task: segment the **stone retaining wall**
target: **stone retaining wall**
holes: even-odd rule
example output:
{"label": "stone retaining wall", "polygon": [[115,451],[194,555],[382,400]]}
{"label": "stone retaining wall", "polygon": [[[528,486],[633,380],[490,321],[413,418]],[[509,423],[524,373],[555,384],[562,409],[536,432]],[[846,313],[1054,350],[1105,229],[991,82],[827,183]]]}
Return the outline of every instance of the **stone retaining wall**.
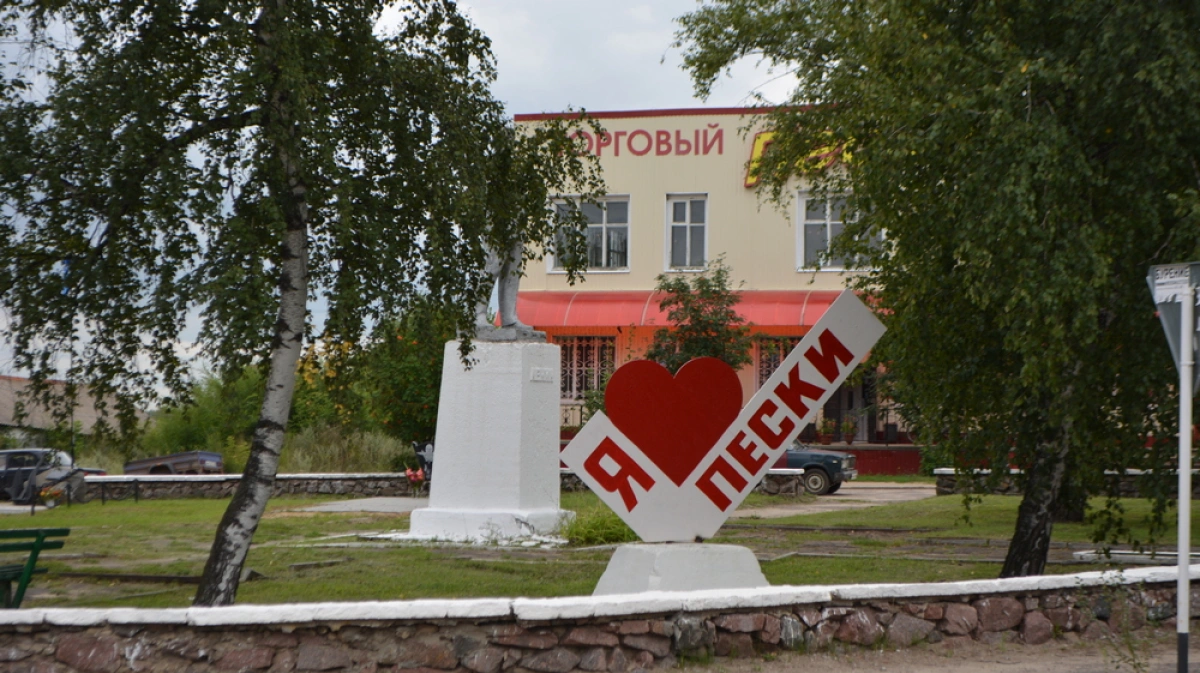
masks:
{"label": "stone retaining wall", "polygon": [[[1104,638],[1118,632],[1137,631],[1150,623],[1171,627],[1175,613],[1173,568],[1152,568],[1116,573],[916,585],[856,585],[836,587],[788,587],[546,599],[431,600],[383,603],[340,603],[153,610],[131,609],[60,609],[0,611],[0,673],[38,671],[103,673],[189,671],[346,671],[374,673],[381,671],[502,673],[634,672],[675,666],[681,657],[748,657],[783,650],[816,651],[832,646],[897,647],[972,639],[986,643],[1035,646],[1057,638]],[[1200,595],[1194,588],[1190,597],[1195,615]],[[1200,566],[1192,566],[1193,582],[1200,574]]]}
{"label": "stone retaining wall", "polygon": [[[140,499],[199,498],[230,498],[240,481],[241,475],[129,475],[121,476],[87,477],[88,493],[86,497],[121,500],[135,496]],[[286,474],[277,476],[272,496],[326,494],[365,497],[385,497],[428,496],[428,489],[417,494],[403,473],[378,473],[374,474]],[[779,474],[768,474],[757,488],[761,492],[784,495],[798,495],[804,492],[800,476],[783,469]],[[561,474],[562,491],[582,491],[587,489],[586,485],[572,473],[565,471]]]}
{"label": "stone retaining wall", "polygon": [[[230,498],[241,479],[241,475],[132,475],[123,476],[87,477],[88,496],[94,498],[103,497],[118,500],[135,497],[149,499],[192,498]],[[272,496],[325,494],[367,497],[393,496],[397,497],[416,495],[404,473],[378,473],[374,474],[287,474],[277,475]]]}

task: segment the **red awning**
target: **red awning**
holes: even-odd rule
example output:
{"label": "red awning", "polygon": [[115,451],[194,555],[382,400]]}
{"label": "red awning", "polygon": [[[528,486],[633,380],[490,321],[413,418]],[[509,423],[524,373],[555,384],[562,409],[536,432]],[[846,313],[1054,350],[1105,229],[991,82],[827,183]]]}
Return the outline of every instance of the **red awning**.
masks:
{"label": "red awning", "polygon": [[[522,321],[536,328],[565,327],[662,326],[669,324],[665,314],[658,308],[663,295],[650,291],[581,291],[577,292],[521,291],[518,295],[517,311]],[[742,291],[737,310],[750,323],[760,326],[813,326],[841,292],[835,291]]]}

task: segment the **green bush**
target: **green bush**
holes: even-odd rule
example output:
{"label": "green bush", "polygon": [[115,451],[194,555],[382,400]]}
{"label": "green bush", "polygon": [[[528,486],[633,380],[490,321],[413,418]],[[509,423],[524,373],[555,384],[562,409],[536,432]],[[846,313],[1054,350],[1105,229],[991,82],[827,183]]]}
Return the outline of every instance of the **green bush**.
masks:
{"label": "green bush", "polygon": [[570,544],[578,546],[588,546],[636,542],[640,539],[611,509],[603,505],[577,509],[575,518],[564,526],[560,533]]}

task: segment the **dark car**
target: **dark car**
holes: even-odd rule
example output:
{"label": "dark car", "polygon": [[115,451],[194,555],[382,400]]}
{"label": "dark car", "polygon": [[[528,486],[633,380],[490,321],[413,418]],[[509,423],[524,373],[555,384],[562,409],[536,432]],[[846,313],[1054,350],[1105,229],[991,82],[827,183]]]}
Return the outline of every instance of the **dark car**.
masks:
{"label": "dark car", "polygon": [[818,495],[830,494],[836,492],[844,482],[857,478],[856,459],[854,455],[842,452],[822,449],[815,449],[797,442],[781,456],[775,467],[805,470],[803,477],[805,488],[808,492]]}

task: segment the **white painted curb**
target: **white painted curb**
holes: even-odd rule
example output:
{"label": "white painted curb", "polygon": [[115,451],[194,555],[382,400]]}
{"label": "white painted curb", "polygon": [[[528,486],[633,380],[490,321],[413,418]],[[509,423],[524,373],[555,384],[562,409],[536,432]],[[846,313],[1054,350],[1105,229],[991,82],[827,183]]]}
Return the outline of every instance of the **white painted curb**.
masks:
{"label": "white painted curb", "polygon": [[[88,627],[110,624],[183,624],[211,627],[263,624],[301,624],[326,621],[357,622],[392,620],[424,621],[445,619],[547,621],[570,619],[635,617],[640,615],[727,610],[750,610],[837,600],[858,601],[1015,593],[1084,588],[1093,586],[1175,582],[1178,569],[1168,566],[1064,575],[938,583],[813,586],[775,586],[750,589],[668,592],[660,591],[620,595],[547,598],[431,599],[404,601],[341,602],[168,609],[114,608],[110,609],[54,608],[0,611],[0,626],[50,625]],[[1200,579],[1200,564],[1190,566],[1191,580]]]}

